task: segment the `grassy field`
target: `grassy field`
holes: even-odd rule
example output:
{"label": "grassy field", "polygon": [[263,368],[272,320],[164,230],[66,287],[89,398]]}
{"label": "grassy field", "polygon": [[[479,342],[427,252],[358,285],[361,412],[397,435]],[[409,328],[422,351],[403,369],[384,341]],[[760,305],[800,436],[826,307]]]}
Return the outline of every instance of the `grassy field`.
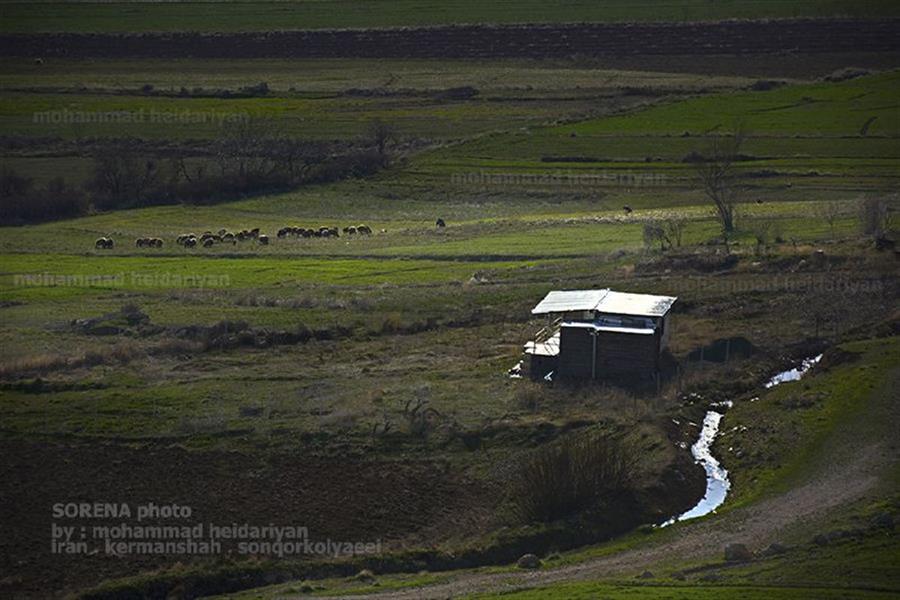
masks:
{"label": "grassy field", "polygon": [[691,21],[727,19],[897,15],[896,6],[883,0],[867,0],[863,2],[795,0],[782,2],[760,1],[749,3],[731,0],[711,4],[703,0],[691,0],[677,5],[660,0],[590,2],[586,0],[542,2],[533,1],[478,3],[471,0],[454,0],[424,7],[408,0],[397,2],[300,0],[288,2],[221,2],[213,6],[205,2],[175,2],[164,6],[151,2],[71,3],[43,1],[37,3],[3,2],[3,30],[7,32],[117,31],[265,31],[270,30],[360,27],[366,28],[471,23],[673,21]]}
{"label": "grassy field", "polygon": [[[510,597],[882,597],[896,592],[896,542],[873,535],[822,547],[809,544],[812,528],[783,526],[796,552],[738,567],[707,563],[724,535],[714,517],[657,531],[640,525],[661,522],[696,502],[689,485],[702,475],[687,452],[709,403],[737,399],[715,453],[732,473],[733,491],[720,516],[728,520],[809,484],[815,474],[854,456],[851,436],[886,438],[888,390],[896,370],[896,255],[862,231],[862,200],[885,200],[894,237],[900,155],[896,64],[840,83],[821,79],[836,66],[856,66],[849,56],[811,58],[808,70],[788,56],[670,62],[668,58],[526,60],[193,60],[5,61],[0,70],[0,121],[3,165],[45,183],[58,174],[79,185],[93,176],[98,149],[112,138],[137,145],[154,161],[187,150],[196,164],[216,165],[214,140],[228,115],[261,117],[293,139],[363,144],[376,118],[397,127],[388,165],[375,174],[202,205],[174,204],[85,212],[83,217],[0,229],[0,444],[10,466],[2,491],[21,526],[2,543],[0,568],[23,574],[0,582],[0,594],[45,597],[47,590],[75,593],[108,580],[108,589],[195,595],[300,578],[321,580],[320,595],[374,591],[337,567],[315,561],[215,560],[83,557],[47,562],[47,515],[29,509],[65,498],[115,497],[195,503],[205,519],[312,522],[318,534],[346,540],[384,537],[389,552],[377,566],[380,590],[449,583],[453,573],[420,572],[488,564],[479,574],[515,572],[498,565],[544,543],[548,562],[564,567],[709,534],[716,547],[661,558],[655,575],[635,583],[637,572],[514,591]],[[170,3],[0,3],[5,31],[215,30],[436,24],[466,19],[479,22],[660,20],[895,14],[885,2],[560,3],[478,4],[460,0],[415,10],[403,2]],[[525,344],[545,323],[529,311],[549,290],[604,288],[677,296],[670,349],[674,367],[663,381],[616,386],[549,385],[508,377]],[[509,490],[528,456],[583,431],[632,435],[642,458],[635,470],[635,511],[610,518],[638,529],[607,544],[559,554],[586,525],[521,523]],[[726,246],[713,210],[685,159],[741,120],[749,131],[739,165],[737,225]],[[879,472],[871,492],[813,516],[814,527],[855,527],[892,506],[897,482]],[[852,356],[805,380],[760,394],[765,379],[815,352],[838,348]],[[257,228],[272,239],[189,249],[175,243],[181,233]],[[299,239],[274,236],[283,226],[340,226],[370,225],[373,235]],[[682,219],[682,240],[666,250],[644,240],[645,224]],[[696,359],[726,337],[750,348],[748,356],[721,363]],[[127,122],[67,122],[49,115],[118,112]],[[270,90],[257,98],[232,95],[263,80]],[[161,237],[162,249],[137,248],[137,237]],[[259,594],[305,593],[294,581]],[[469,99],[447,98],[447,88],[475,87]],[[187,122],[153,122],[157,114],[203,117]],[[101,235],[115,239],[113,250],[94,249]],[[21,485],[24,472],[46,484]]]}
{"label": "grassy field", "polygon": [[[485,137],[434,152],[423,159],[422,171],[435,170],[441,173],[473,172],[521,174],[557,170],[584,176],[593,172],[626,173],[647,173],[675,180],[691,177],[692,166],[681,161],[692,152],[704,153],[707,137],[743,126],[749,136],[742,150],[747,160],[740,165],[747,172],[819,176],[868,175],[888,186],[896,186],[897,159],[900,154],[895,89],[900,74],[892,72],[840,83],[796,85],[765,92],[743,92],[695,98],[634,111],[618,116],[584,120],[570,125],[547,126]],[[567,157],[577,157],[569,162],[562,162]]]}

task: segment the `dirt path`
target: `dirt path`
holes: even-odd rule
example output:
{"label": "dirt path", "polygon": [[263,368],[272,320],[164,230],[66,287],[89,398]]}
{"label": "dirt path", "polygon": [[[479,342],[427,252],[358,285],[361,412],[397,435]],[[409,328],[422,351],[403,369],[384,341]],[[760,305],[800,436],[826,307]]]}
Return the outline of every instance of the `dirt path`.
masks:
{"label": "dirt path", "polygon": [[[670,562],[673,557],[695,560],[720,559],[725,545],[734,542],[744,543],[754,552],[773,542],[782,541],[786,529],[799,524],[811,524],[821,521],[838,507],[862,498],[874,491],[883,473],[894,465],[900,456],[900,448],[889,440],[896,438],[900,424],[896,417],[895,386],[900,378],[900,370],[895,370],[879,391],[885,398],[877,409],[843,426],[827,454],[816,464],[823,465],[805,483],[784,493],[712,518],[678,525],[682,529],[680,537],[659,543],[652,543],[617,554],[590,559],[578,564],[538,571],[486,574],[461,573],[446,583],[364,596],[370,598],[421,599],[451,598],[482,592],[503,592],[577,580],[593,580],[611,576],[638,574],[645,570],[656,571],[659,564]],[[862,446],[857,445],[855,432],[881,417],[893,426],[878,429],[884,438]]]}

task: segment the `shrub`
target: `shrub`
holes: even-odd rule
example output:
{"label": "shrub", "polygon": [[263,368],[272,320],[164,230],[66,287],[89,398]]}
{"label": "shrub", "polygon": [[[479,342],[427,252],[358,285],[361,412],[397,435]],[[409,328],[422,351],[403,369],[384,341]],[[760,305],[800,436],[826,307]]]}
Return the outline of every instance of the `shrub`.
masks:
{"label": "shrub", "polygon": [[558,442],[543,447],[535,451],[522,465],[514,485],[513,508],[518,517],[527,522],[549,522],[573,515],[579,512],[601,506],[604,502],[630,489],[633,481],[633,471],[636,465],[636,455],[628,441],[605,432],[592,432],[571,435]]}
{"label": "shrub", "polygon": [[889,209],[887,201],[883,198],[870,197],[862,200],[859,207],[859,216],[862,233],[866,235],[880,236],[884,234],[889,226]]}

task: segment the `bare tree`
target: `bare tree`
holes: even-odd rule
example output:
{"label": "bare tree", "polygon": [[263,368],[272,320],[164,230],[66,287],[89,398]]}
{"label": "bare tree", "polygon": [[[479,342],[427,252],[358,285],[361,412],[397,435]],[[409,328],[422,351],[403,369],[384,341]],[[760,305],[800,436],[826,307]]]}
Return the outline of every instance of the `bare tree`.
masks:
{"label": "bare tree", "polygon": [[773,221],[770,219],[756,219],[752,226],[752,232],[756,243],[755,252],[758,256],[763,249],[767,247],[773,227]]}
{"label": "bare tree", "polygon": [[215,159],[223,175],[230,174],[243,179],[268,176],[276,169],[275,158],[272,154],[271,140],[275,137],[273,124],[265,120],[253,119],[244,119],[225,126],[216,142]]}
{"label": "bare tree", "polygon": [[660,245],[660,251],[665,251],[667,243],[671,246],[666,234],[665,228],[656,221],[649,221],[643,224],[643,240],[645,248],[649,250],[652,249],[653,245],[658,242]]}
{"label": "bare tree", "polygon": [[392,125],[380,120],[374,120],[369,127],[369,136],[371,142],[379,156],[382,166],[386,166],[390,162],[390,158],[388,154],[388,146],[394,142],[397,136],[397,129]]}
{"label": "bare tree", "polygon": [[891,212],[888,200],[881,197],[866,197],[859,203],[860,221],[863,234],[876,237],[880,237],[890,230],[891,226]]}
{"label": "bare tree", "polygon": [[836,233],[835,226],[837,221],[843,213],[843,203],[837,200],[833,200],[822,203],[819,207],[818,211],[819,215],[826,223],[829,227],[832,240],[836,237]]}
{"label": "bare tree", "polygon": [[682,243],[683,235],[687,222],[686,218],[679,216],[673,216],[666,219],[663,224],[664,232],[670,247],[681,247]]}
{"label": "bare tree", "polygon": [[735,222],[735,207],[739,199],[735,164],[740,155],[740,150],[746,138],[746,133],[741,125],[737,125],[732,132],[726,135],[714,135],[706,150],[696,159],[695,174],[705,194],[714,204],[718,219],[726,235],[734,230]]}
{"label": "bare tree", "polygon": [[95,154],[93,176],[89,184],[101,209],[124,203],[133,205],[141,202],[160,177],[160,169],[157,161],[139,155],[136,149],[129,146],[111,145],[103,148]]}

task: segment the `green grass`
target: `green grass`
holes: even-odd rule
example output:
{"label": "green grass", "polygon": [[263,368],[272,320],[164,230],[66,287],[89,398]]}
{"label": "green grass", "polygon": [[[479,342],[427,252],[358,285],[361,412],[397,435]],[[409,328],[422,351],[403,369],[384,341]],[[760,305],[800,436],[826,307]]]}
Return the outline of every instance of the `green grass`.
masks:
{"label": "green grass", "polygon": [[[302,284],[369,285],[386,284],[405,285],[467,280],[475,269],[527,268],[528,263],[485,262],[474,265],[463,262],[391,259],[311,258],[254,258],[226,259],[187,257],[164,257],[148,259],[144,257],[55,255],[51,254],[1,255],[4,272],[0,281],[9,290],[4,299],[54,297],[92,290],[147,290],[223,288],[243,289],[268,287],[276,284],[287,285]],[[32,284],[22,276],[50,274],[57,284],[45,285]]]}
{"label": "green grass", "polygon": [[396,2],[303,0],[291,2],[222,2],[212,5],[206,2],[182,2],[163,5],[149,2],[71,3],[58,2],[3,3],[3,30],[9,32],[68,31],[220,31],[360,27],[383,27],[485,22],[489,23],[615,21],[682,21],[745,18],[849,15],[866,17],[897,14],[896,5],[882,0],[867,0],[852,2],[845,0],[793,0],[781,2],[743,2],[739,0],[724,0],[711,4],[703,0],[691,0],[677,4],[660,0],[642,0],[638,2],[576,0],[475,2],[471,0],[454,0],[424,6],[411,0],[403,0]]}
{"label": "green grass", "polygon": [[766,600],[773,598],[788,600],[806,600],[812,597],[823,600],[868,599],[887,599],[896,597],[892,592],[844,589],[761,586],[707,586],[685,585],[631,585],[587,582],[589,583],[572,583],[551,587],[543,587],[525,591],[470,596],[470,598],[481,600],[494,599],[531,600],[554,599],[581,600],[600,598],[613,600],[638,598],[652,600]]}
{"label": "green grass", "polygon": [[757,500],[762,496],[782,492],[799,483],[810,473],[823,466],[825,451],[858,446],[878,437],[887,425],[885,407],[895,386],[896,372],[895,367],[900,359],[900,339],[893,337],[845,344],[840,349],[855,355],[855,359],[828,372],[808,377],[798,383],[788,382],[760,395],[758,401],[741,401],[727,414],[724,422],[727,429],[747,424],[748,431],[731,431],[717,440],[715,450],[729,469],[734,471],[734,490],[730,504],[732,508]]}
{"label": "green grass", "polygon": [[[895,90],[900,80],[900,72],[894,71],[835,84],[825,83],[790,86],[766,92],[733,92],[694,98],[631,111],[623,115],[584,120],[574,124],[535,128],[528,131],[482,137],[473,141],[438,151],[424,158],[422,162],[432,167],[444,165],[451,169],[497,168],[498,162],[504,167],[539,169],[563,168],[571,170],[617,167],[623,169],[689,171],[689,167],[678,162],[691,151],[704,151],[704,137],[728,131],[741,122],[750,136],[742,152],[758,159],[745,165],[746,170],[781,167],[780,161],[790,168],[820,169],[820,159],[833,159],[824,169],[837,168],[839,172],[886,161],[885,166],[895,169],[900,153],[900,122]],[[596,163],[543,163],[541,157],[591,156]],[[866,133],[861,132],[864,124],[871,120]]]}
{"label": "green grass", "polygon": [[495,58],[483,60],[421,59],[223,59],[179,58],[167,60],[101,58],[88,61],[59,58],[35,65],[33,61],[9,60],[0,65],[0,88],[6,90],[87,91],[114,91],[135,93],[147,83],[157,91],[178,92],[183,85],[190,90],[198,87],[208,91],[239,88],[265,81],[274,95],[288,94],[312,98],[334,95],[350,89],[379,90],[402,95],[415,91],[425,92],[469,85],[492,97],[516,96],[536,98],[542,96],[560,97],[561,92],[571,98],[628,87],[638,89],[712,90],[750,84],[753,80],[747,77],[659,71],[650,69],[632,70],[612,69],[600,62],[572,59],[544,60]]}

